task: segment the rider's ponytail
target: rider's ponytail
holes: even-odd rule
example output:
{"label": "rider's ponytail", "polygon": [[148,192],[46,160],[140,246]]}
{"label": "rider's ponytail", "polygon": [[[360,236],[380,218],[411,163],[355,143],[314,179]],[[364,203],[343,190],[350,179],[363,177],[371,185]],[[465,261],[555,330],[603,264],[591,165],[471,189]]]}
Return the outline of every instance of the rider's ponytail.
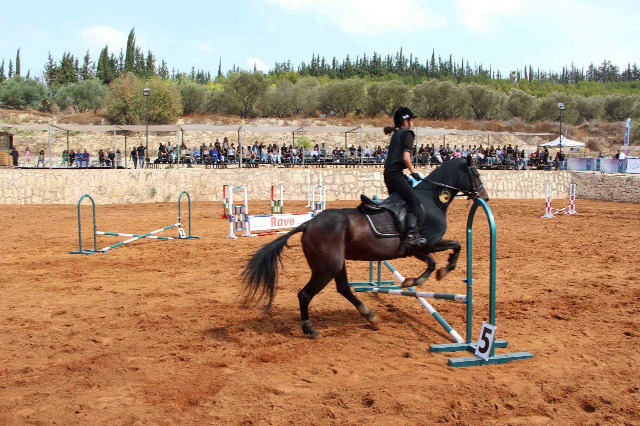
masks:
{"label": "rider's ponytail", "polygon": [[385,125],[384,130],[385,135],[387,135],[395,131],[396,129],[396,127],[394,126],[386,126]]}

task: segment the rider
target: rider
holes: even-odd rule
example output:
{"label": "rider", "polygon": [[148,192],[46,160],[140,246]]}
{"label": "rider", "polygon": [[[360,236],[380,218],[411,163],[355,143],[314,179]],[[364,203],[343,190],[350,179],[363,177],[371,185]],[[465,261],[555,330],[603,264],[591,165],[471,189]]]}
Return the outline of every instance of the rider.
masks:
{"label": "rider", "polygon": [[407,203],[407,217],[403,245],[410,247],[416,247],[426,244],[426,239],[420,235],[417,220],[420,204],[411,185],[403,174],[403,170],[407,169],[413,178],[417,180],[422,178],[414,170],[411,158],[415,136],[412,130],[412,119],[417,118],[408,107],[399,107],[394,114],[394,126],[385,126],[384,131],[387,135],[393,132],[390,143],[384,169],[384,181],[390,195],[398,192]]}

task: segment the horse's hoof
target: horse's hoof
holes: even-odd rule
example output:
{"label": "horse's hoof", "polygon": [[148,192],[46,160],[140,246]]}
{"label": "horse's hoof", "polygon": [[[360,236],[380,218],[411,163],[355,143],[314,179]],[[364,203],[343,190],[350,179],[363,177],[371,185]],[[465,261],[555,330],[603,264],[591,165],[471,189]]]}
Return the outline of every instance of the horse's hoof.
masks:
{"label": "horse's hoof", "polygon": [[315,328],[309,325],[303,325],[302,328],[303,334],[311,339],[313,339],[317,338],[320,334]]}
{"label": "horse's hoof", "polygon": [[377,315],[372,312],[371,311],[367,317],[367,320],[372,324],[378,324],[380,321],[379,317],[377,317]]}
{"label": "horse's hoof", "polygon": [[406,288],[411,287],[415,285],[415,279],[413,278],[410,278],[406,279],[401,283],[401,287],[404,288]]}
{"label": "horse's hoof", "polygon": [[436,272],[436,278],[438,281],[443,279],[449,272],[449,270],[445,267],[441,267],[443,268],[439,268]]}

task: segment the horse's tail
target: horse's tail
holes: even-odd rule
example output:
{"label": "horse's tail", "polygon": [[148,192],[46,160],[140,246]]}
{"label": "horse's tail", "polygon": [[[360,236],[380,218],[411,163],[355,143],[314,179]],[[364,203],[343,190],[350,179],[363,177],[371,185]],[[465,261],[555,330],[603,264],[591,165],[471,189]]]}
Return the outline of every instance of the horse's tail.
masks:
{"label": "horse's tail", "polygon": [[265,297],[269,297],[265,307],[266,312],[270,310],[275,294],[279,264],[282,264],[281,258],[282,252],[290,237],[299,232],[304,232],[307,223],[303,223],[286,234],[268,243],[261,248],[249,259],[242,272],[242,276],[245,287],[244,303],[248,303],[256,299],[258,301]]}

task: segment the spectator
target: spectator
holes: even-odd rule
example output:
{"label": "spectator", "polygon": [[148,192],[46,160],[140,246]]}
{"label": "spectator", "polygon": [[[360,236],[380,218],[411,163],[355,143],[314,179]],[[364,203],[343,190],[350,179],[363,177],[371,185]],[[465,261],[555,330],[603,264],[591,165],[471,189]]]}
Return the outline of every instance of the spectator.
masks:
{"label": "spectator", "polygon": [[139,147],[138,145],[137,151],[138,163],[141,169],[143,169],[145,165],[146,159],[146,148],[140,143]]}
{"label": "spectator", "polygon": [[64,150],[62,154],[62,162],[64,167],[68,167],[69,159],[69,152],[66,150]]}
{"label": "spectator", "polygon": [[74,151],[75,150],[71,150],[69,154],[69,162],[71,167],[73,167],[74,163],[76,159],[76,155]]}
{"label": "spectator", "polygon": [[559,150],[556,154],[555,160],[555,164],[556,170],[564,170],[564,162],[565,156],[562,150]]}
{"label": "spectator", "polygon": [[36,167],[39,167],[41,163],[43,168],[44,166],[45,168],[45,152],[44,150],[40,150]]}
{"label": "spectator", "polygon": [[235,162],[236,152],[234,144],[232,143],[230,147],[228,148],[227,155],[228,162],[232,163]]}
{"label": "spectator", "polygon": [[90,158],[90,154],[88,153],[86,149],[83,149],[82,158],[82,162],[84,166],[85,167],[89,167]]}
{"label": "spectator", "polygon": [[30,159],[31,153],[29,148],[27,147],[25,150],[25,167],[30,167]]}
{"label": "spectator", "polygon": [[137,150],[135,146],[134,146],[130,154],[130,157],[134,165],[134,169],[137,169],[137,161],[138,163]]}
{"label": "spectator", "polygon": [[[19,154],[16,148],[15,147],[11,150],[10,154],[12,158],[12,161],[13,167],[18,167],[18,164]],[[27,149],[28,151],[28,148]],[[25,163],[26,165],[26,162]]]}
{"label": "spectator", "polygon": [[117,149],[115,155],[115,159],[116,169],[122,167],[121,164],[121,153],[119,149]]}
{"label": "spectator", "polygon": [[105,155],[102,149],[100,149],[98,153],[98,158],[100,166],[104,166],[105,164]]}

